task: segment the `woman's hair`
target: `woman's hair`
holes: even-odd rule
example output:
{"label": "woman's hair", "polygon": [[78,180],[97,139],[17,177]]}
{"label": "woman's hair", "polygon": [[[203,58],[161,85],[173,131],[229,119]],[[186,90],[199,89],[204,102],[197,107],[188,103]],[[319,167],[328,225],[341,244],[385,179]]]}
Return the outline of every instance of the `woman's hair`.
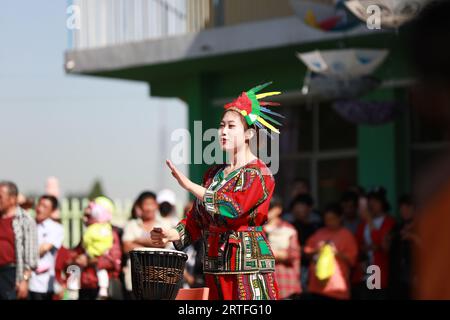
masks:
{"label": "woman's hair", "polygon": [[138,211],[137,213],[137,208],[138,206],[136,201],[135,201],[132,206],[131,213],[130,220],[139,218]]}
{"label": "woman's hair", "polygon": [[143,191],[134,202],[132,207],[131,216],[131,217],[129,218],[134,219],[138,218],[137,209],[137,207],[141,207],[143,202],[148,198],[154,199],[156,202],[156,195],[154,192],[148,191]]}
{"label": "woman's hair", "polygon": [[244,127],[244,130],[253,129],[255,130],[260,129],[255,125],[248,125],[248,124],[244,117],[239,111],[232,109],[227,109],[223,112],[222,116],[222,120],[223,118],[227,112],[234,112],[238,114],[241,121]]}

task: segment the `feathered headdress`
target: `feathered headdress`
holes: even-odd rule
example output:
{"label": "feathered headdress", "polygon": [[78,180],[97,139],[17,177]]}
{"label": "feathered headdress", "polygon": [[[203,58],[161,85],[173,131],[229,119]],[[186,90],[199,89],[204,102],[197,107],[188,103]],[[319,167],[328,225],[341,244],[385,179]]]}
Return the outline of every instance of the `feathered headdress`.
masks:
{"label": "feathered headdress", "polygon": [[243,93],[236,99],[232,102],[225,105],[223,108],[237,111],[245,118],[249,126],[255,125],[262,129],[268,128],[273,132],[280,134],[279,130],[272,125],[269,121],[277,125],[281,126],[282,124],[267,114],[284,118],[281,114],[269,110],[266,106],[279,106],[280,104],[275,102],[259,101],[259,100],[269,96],[278,95],[282,92],[271,92],[256,94],[260,91],[271,84],[273,82],[268,82],[266,83],[255,87]]}

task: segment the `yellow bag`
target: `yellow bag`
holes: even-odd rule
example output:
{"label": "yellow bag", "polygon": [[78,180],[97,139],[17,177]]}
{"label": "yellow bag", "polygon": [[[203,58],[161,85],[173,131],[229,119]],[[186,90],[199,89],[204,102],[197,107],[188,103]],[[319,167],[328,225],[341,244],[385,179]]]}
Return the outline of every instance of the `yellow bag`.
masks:
{"label": "yellow bag", "polygon": [[334,274],[335,270],[335,259],[332,247],[328,243],[320,249],[319,256],[318,261],[317,259],[315,274],[318,279],[322,281],[327,280]]}

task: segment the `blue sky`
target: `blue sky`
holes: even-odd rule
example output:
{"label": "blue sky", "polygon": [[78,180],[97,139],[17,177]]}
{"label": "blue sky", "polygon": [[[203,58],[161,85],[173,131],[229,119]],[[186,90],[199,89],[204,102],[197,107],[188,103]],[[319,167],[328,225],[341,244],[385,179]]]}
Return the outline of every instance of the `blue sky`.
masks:
{"label": "blue sky", "polygon": [[[108,195],[114,198],[133,198],[143,189],[158,190],[162,188],[172,188],[183,201],[185,196],[164,166],[164,160],[168,155],[161,151],[161,146],[168,144],[167,137],[160,133],[186,127],[186,107],[176,100],[149,97],[147,85],[143,83],[78,76],[67,76],[63,70],[63,53],[67,46],[66,13],[66,2],[51,0],[36,1],[11,0],[2,2],[0,15],[0,179],[10,179],[17,183],[22,192],[43,192],[46,178],[53,175],[59,178],[63,193],[72,192],[83,192],[89,189],[95,179],[100,177]],[[158,121],[164,117],[163,111],[173,115],[171,121]]]}

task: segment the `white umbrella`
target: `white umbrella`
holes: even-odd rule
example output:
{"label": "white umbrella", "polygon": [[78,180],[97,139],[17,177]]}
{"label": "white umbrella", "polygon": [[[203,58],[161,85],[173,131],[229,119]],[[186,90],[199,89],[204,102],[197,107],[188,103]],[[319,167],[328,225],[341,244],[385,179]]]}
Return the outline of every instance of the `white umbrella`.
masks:
{"label": "white umbrella", "polygon": [[298,58],[305,63],[310,71],[334,78],[345,79],[350,79],[370,75],[384,62],[388,54],[388,50],[380,49],[344,49],[340,50],[316,51],[301,53],[297,53]]}
{"label": "white umbrella", "polygon": [[348,10],[345,6],[345,0],[290,0],[291,6],[297,16],[309,26],[325,31],[344,31],[356,26],[359,22]]}
{"label": "white umbrella", "polygon": [[380,9],[380,27],[385,28],[397,28],[415,17],[420,11],[430,0],[351,0],[344,2],[348,9],[360,19],[365,22],[369,21],[372,16],[373,18],[376,11],[368,10],[371,6],[375,6]]}
{"label": "white umbrella", "polygon": [[302,93],[312,98],[331,99],[344,99],[353,98],[364,94],[376,88],[379,84],[378,80],[370,76],[384,61],[388,54],[388,50],[378,49],[343,49],[339,50],[317,51],[302,53],[297,53],[298,58],[305,63],[308,69],[304,82]]}

